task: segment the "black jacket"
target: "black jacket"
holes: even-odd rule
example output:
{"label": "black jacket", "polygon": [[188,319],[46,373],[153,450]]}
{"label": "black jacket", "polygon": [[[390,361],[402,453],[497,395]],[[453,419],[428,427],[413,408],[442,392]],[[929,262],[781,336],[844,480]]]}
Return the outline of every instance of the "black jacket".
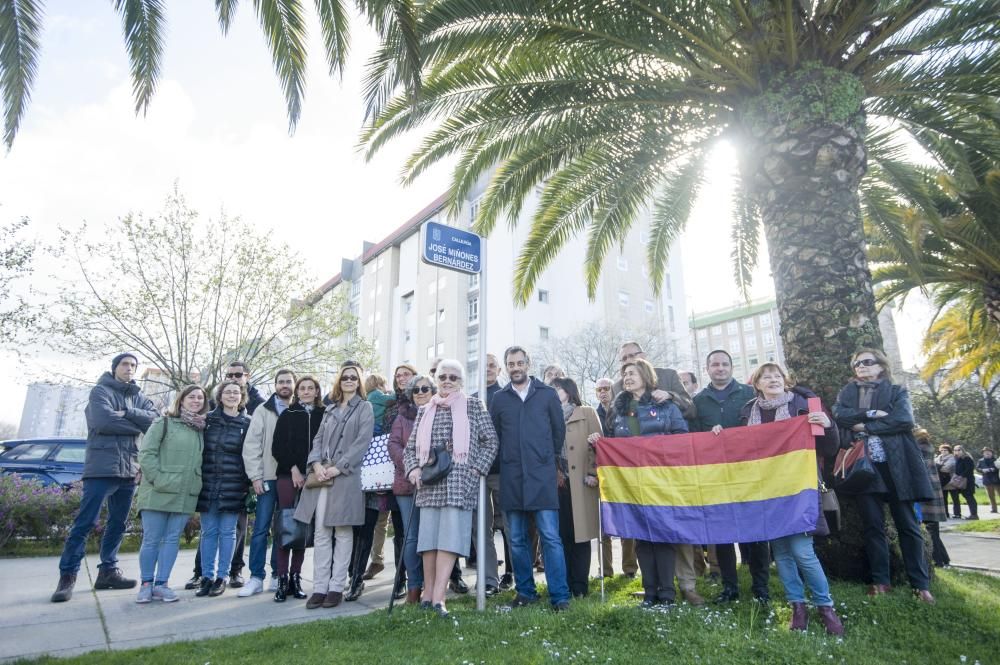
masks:
{"label": "black jacket", "polygon": [[[144,396],[134,381],[127,383],[119,381],[109,372],[105,372],[90,393],[85,412],[88,429],[83,478],[99,478],[103,477],[134,478],[138,470],[138,447],[139,437],[146,432],[158,415],[152,402]],[[125,415],[115,415],[121,411]]]}
{"label": "black jacket", "polygon": [[208,414],[204,434],[204,443],[202,469],[202,489],[199,495],[197,509],[200,513],[211,510],[213,502],[217,501],[220,512],[239,512],[245,510],[245,500],[250,482],[245,470],[242,454],[243,444],[251,419],[243,412],[233,418],[225,414],[219,406]]}
{"label": "black jacket", "polygon": [[[486,405],[488,412],[494,397],[502,388],[498,382],[494,382],[493,384],[487,386],[487,392]],[[493,463],[490,470],[489,475],[495,475],[500,473],[500,455],[498,454],[494,459]],[[480,396],[478,391],[471,396],[478,398]]]}
{"label": "black jacket", "polygon": [[291,468],[295,465],[304,476],[307,472],[307,460],[312,444],[321,424],[325,411],[322,407],[314,407],[310,412],[301,404],[297,403],[285,409],[278,418],[273,436],[272,455],[277,462],[276,475],[290,476],[292,472]]}
{"label": "black jacket", "polygon": [[970,484],[973,489],[975,486],[974,472],[975,466],[975,462],[968,454],[961,456],[956,456],[956,475],[964,477]]}

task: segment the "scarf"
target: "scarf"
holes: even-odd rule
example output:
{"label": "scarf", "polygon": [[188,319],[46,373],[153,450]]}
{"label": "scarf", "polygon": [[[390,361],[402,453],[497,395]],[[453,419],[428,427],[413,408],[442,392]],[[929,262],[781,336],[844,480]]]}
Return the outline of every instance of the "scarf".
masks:
{"label": "scarf", "polygon": [[467,459],[470,445],[470,428],[467,410],[467,398],[462,391],[456,391],[443,398],[440,394],[433,396],[429,404],[424,407],[424,412],[417,429],[416,445],[419,465],[424,466],[427,462],[430,454],[433,425],[438,406],[444,406],[450,409],[453,421],[452,426],[453,459],[457,463],[465,463]]}
{"label": "scarf", "polygon": [[206,416],[192,412],[182,407],[180,411],[179,419],[185,424],[198,431],[204,430],[206,423]]}
{"label": "scarf", "polygon": [[871,410],[873,397],[881,382],[880,381],[870,382],[861,381],[855,379],[854,381],[858,387],[859,392],[858,407],[862,410],[866,411]]}
{"label": "scarf", "polygon": [[561,405],[565,422],[568,422],[574,411],[576,407],[571,403],[567,402],[567,403]]}
{"label": "scarf", "polygon": [[786,390],[782,395],[770,400],[759,397],[752,402],[751,410],[748,425],[758,425],[762,424],[762,410],[775,410],[774,420],[777,421],[787,419],[791,417],[788,406],[794,397],[794,393]]}

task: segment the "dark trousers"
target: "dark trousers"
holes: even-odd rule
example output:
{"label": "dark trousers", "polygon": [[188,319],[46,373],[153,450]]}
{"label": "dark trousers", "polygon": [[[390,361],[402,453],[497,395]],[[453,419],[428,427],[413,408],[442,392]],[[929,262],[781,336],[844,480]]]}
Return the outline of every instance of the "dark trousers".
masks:
{"label": "dark trousers", "polygon": [[[244,553],[248,522],[248,515],[244,510],[238,515],[236,541],[230,568],[229,576],[233,577],[241,573],[246,564],[244,558]],[[201,577],[202,573],[201,558],[201,548],[199,547],[196,554],[193,573],[195,577]],[[271,562],[272,576],[277,568],[277,564],[274,550],[272,553]]]}
{"label": "dark trousers", "polygon": [[[889,495],[864,494],[858,495],[858,505],[864,524],[864,540],[872,575],[873,584],[890,585],[889,546],[885,531],[883,500],[888,504],[898,534],[905,567],[911,586],[918,590],[929,590],[929,576],[923,547],[924,543],[917,519],[911,502],[900,502],[895,495],[895,490],[890,478],[887,483],[890,490]],[[885,473],[883,477],[884,481],[889,474]]]}
{"label": "dark trousers", "polygon": [[952,497],[953,509],[953,516],[961,518],[961,509],[959,497],[964,497],[970,511],[970,516],[977,517],[978,505],[975,496],[975,486],[974,482],[970,481],[964,490],[948,490]]}
{"label": "dark trousers", "polygon": [[940,537],[939,522],[925,522],[924,524],[931,537],[932,543],[932,555],[934,564],[939,567],[950,565],[950,557]]}
{"label": "dark trousers", "polygon": [[656,600],[662,602],[675,602],[676,594],[674,585],[675,567],[675,552],[673,544],[658,543],[636,539],[636,552],[641,572],[642,582],[646,600]]}
{"label": "dark trousers", "polygon": [[[752,579],[752,592],[755,597],[768,595],[770,555],[769,543],[765,541],[740,544],[742,553],[744,545],[748,554],[748,561]],[[724,589],[738,592],[739,588],[736,559],[736,552],[734,544],[716,544],[716,556]]]}
{"label": "dark trousers", "polygon": [[101,569],[112,569],[117,567],[119,549],[123,539],[133,496],[136,490],[136,485],[133,478],[88,478],[83,481],[83,491],[79,511],[65,544],[59,566],[61,574],[74,575],[78,573],[85,551],[87,538],[97,523],[102,506],[107,501],[108,515],[100,549]]}
{"label": "dark trousers", "polygon": [[[349,574],[352,580],[362,578],[368,565],[374,538],[374,533],[380,512],[378,509],[366,508],[365,515],[365,521],[363,525],[354,527],[354,537],[350,570]],[[404,526],[398,507],[390,511],[394,532],[393,542],[396,565],[403,566],[402,551],[404,540]]]}
{"label": "dark trousers", "polygon": [[568,486],[558,490],[559,502],[559,528],[566,565],[568,586],[571,594],[575,596],[586,596],[589,590],[589,575],[591,563],[591,545],[589,541],[580,543],[576,542],[573,520],[571,493]]}
{"label": "dark trousers", "polygon": [[[281,576],[291,573],[300,573],[305,553],[304,549],[290,549],[279,547],[277,572]],[[279,475],[276,480],[278,499],[278,511],[294,507],[298,493],[293,484],[291,475]]]}

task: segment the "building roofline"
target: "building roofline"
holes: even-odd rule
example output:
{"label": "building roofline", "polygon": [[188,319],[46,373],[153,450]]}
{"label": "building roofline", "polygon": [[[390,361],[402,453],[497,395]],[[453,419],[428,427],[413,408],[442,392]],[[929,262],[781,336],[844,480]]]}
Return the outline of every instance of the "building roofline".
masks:
{"label": "building roofline", "polygon": [[701,328],[746,316],[768,311],[776,306],[776,300],[772,298],[762,299],[734,307],[721,308],[697,315],[692,312],[691,323],[692,329]]}

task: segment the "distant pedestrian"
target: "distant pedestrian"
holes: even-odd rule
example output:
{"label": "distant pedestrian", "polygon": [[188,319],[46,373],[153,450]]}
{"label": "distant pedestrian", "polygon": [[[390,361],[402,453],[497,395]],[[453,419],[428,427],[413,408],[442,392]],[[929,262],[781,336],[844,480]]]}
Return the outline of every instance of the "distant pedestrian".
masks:
{"label": "distant pedestrian", "polygon": [[566,376],[565,371],[559,365],[553,364],[544,368],[543,375],[543,380],[545,384],[551,386],[554,379],[559,378],[565,378]]}
{"label": "distant pedestrian", "polygon": [[977,461],[976,469],[982,476],[983,484],[987,492],[991,508],[990,513],[997,513],[997,498],[1000,493],[1000,467],[998,467],[998,462],[992,449],[987,447],[982,449],[982,457]]}
{"label": "distant pedestrian", "polygon": [[[934,459],[940,486],[942,487],[943,493],[944,508],[947,514],[950,490],[946,489],[955,473],[956,465],[956,459],[951,446],[945,443],[940,445],[938,449],[938,453]],[[957,492],[954,496],[954,515],[959,518],[961,514]]]}
{"label": "distant pedestrian", "polygon": [[685,390],[692,398],[698,391],[698,379],[696,374],[689,370],[679,370],[678,375]]}
{"label": "distant pedestrian", "polygon": [[[956,517],[962,518],[957,496],[961,495],[965,500],[970,512],[968,520],[978,520],[978,505],[975,496],[976,485],[975,480],[975,471],[976,463],[961,445],[955,445],[954,450],[956,462],[955,473],[951,482],[957,486],[951,491]],[[962,479],[960,483],[955,478]],[[961,483],[962,487],[956,487]]]}
{"label": "distant pedestrian", "polygon": [[125,578],[118,566],[118,551],[124,535],[132,499],[140,472],[138,464],[139,439],[149,428],[158,415],[153,404],[140,390],[134,379],[138,364],[137,357],[131,353],[121,353],[112,360],[110,372],[105,372],[91,391],[85,411],[88,429],[81,504],[60,559],[60,578],[56,590],[51,597],[51,602],[65,602],[71,598],[89,534],[94,529],[103,504],[107,503],[108,515],[100,551],[100,561],[94,589],[127,589],[135,587],[137,580]]}
{"label": "distant pedestrian", "polygon": [[209,401],[203,387],[190,385],[179,392],[172,406],[164,416],[155,420],[143,439],[138,458],[142,477],[136,496],[136,505],[142,519],[143,537],[139,552],[141,584],[136,603],[148,603],[155,599],[173,603],[178,597],[168,584],[170,575],[179,550],[179,538],[186,524],[195,511],[202,484],[203,431],[205,427]]}

